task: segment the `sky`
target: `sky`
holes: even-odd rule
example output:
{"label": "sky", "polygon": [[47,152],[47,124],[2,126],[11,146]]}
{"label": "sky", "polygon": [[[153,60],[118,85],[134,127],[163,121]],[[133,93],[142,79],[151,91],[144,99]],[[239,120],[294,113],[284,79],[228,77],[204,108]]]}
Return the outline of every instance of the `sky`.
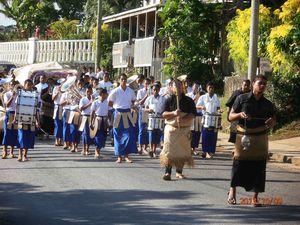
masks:
{"label": "sky", "polygon": [[[0,14],[0,25],[7,26],[11,25],[15,25],[16,24],[15,21],[8,18],[1,13]],[[3,6],[0,4],[0,8],[1,10]]]}

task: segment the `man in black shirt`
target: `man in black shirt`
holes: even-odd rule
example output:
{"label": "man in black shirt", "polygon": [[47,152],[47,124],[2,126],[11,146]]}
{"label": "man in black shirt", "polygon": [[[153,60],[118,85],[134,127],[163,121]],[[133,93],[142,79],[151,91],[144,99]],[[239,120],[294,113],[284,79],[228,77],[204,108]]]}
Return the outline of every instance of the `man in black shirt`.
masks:
{"label": "man in black shirt", "polygon": [[[234,91],[230,98],[228,100],[226,104],[225,104],[228,108],[228,112],[227,119],[229,116],[229,114],[234,103],[234,102],[239,95],[246,93],[250,91],[250,80],[243,80],[242,87],[238,90]],[[230,128],[230,136],[228,142],[235,143],[236,135],[236,131],[235,131],[237,123],[238,122],[232,122]]]}
{"label": "man in black shirt", "polygon": [[162,151],[160,155],[160,161],[161,165],[165,167],[165,174],[163,177],[164,180],[171,180],[171,174],[172,166],[176,166],[176,178],[181,179],[185,178],[182,172],[184,165],[193,166],[193,160],[190,149],[191,133],[190,128],[192,124],[193,119],[196,114],[196,109],[194,101],[190,98],[184,95],[183,90],[183,85],[179,80],[175,80],[173,84],[173,90],[178,94],[179,102],[179,109],[177,106],[177,96],[174,94],[169,97],[166,101],[163,116],[166,122],[164,133],[164,146]]}
{"label": "man in black shirt", "polygon": [[[228,204],[236,204],[236,186],[244,187],[246,191],[254,191],[253,200],[254,206],[259,206],[258,195],[259,192],[264,192],[266,175],[266,162],[268,155],[268,142],[267,131],[274,126],[276,122],[275,117],[275,110],[273,104],[263,96],[267,83],[267,79],[263,76],[259,74],[252,83],[252,91],[248,93],[240,95],[236,98],[229,115],[229,121],[238,121],[237,132],[237,136],[235,146],[234,158],[232,170],[231,185],[228,195]],[[247,136],[249,143],[245,142]]]}

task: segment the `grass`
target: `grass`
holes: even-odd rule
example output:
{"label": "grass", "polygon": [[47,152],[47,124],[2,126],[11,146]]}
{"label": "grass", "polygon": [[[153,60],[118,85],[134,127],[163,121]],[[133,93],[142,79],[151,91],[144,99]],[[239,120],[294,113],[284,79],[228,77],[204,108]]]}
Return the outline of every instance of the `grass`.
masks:
{"label": "grass", "polygon": [[[269,138],[269,140],[278,140],[296,137],[300,137],[300,120],[296,120],[281,127],[277,127],[275,131],[270,133]],[[228,99],[227,97],[221,96],[223,97],[219,97],[221,108],[221,109],[225,111],[222,114],[222,125],[223,129],[222,132],[227,133],[231,132],[230,131],[229,128],[230,124],[227,120],[227,108],[225,105]]]}

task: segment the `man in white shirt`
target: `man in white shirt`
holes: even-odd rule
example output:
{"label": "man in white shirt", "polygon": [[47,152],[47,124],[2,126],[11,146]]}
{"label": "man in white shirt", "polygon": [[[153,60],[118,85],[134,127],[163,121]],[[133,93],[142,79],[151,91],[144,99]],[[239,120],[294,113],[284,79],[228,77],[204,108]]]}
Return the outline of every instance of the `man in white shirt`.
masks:
{"label": "man in white shirt", "polygon": [[103,76],[103,80],[100,81],[98,86],[101,88],[106,89],[108,94],[110,94],[110,92],[111,92],[113,88],[113,84],[111,83],[109,79],[110,77],[109,78],[109,73],[107,72],[105,72]]}
{"label": "man in white shirt", "polygon": [[137,95],[137,102],[139,109],[138,123],[139,129],[138,138],[138,142],[140,146],[140,148],[139,153],[142,154],[142,152],[147,152],[147,147],[149,143],[147,125],[147,115],[144,111],[144,103],[148,97],[149,95],[150,97],[151,90],[149,86],[151,82],[152,81],[148,78],[146,78],[144,82],[144,88],[138,90]]}
{"label": "man in white shirt", "polygon": [[16,102],[15,104],[16,98],[16,92],[13,90],[16,83],[15,81],[11,81],[9,85],[9,89],[10,89],[8,92],[4,93],[3,100],[4,105],[6,110],[6,113],[3,126],[4,131],[2,143],[3,147],[2,159],[5,159],[7,156],[7,147],[9,146],[11,147],[10,151],[9,158],[13,158],[14,156],[13,152],[14,150],[14,146],[16,146],[18,142],[17,135],[18,134],[17,127],[13,124],[12,123],[14,117],[16,106]]}
{"label": "man in white shirt", "polygon": [[105,144],[107,136],[108,122],[107,123],[109,108],[107,98],[107,90],[100,87],[99,92],[99,98],[95,101],[92,103],[91,112],[91,124],[94,124],[97,120],[97,131],[94,139],[94,143],[96,146],[95,154],[94,158],[96,159],[100,158],[100,153],[101,149],[105,147]]}
{"label": "man in white shirt", "polygon": [[114,145],[115,154],[118,158],[116,162],[121,163],[123,159],[127,162],[132,163],[128,156],[131,153],[137,153],[136,139],[134,127],[137,126],[137,120],[136,116],[131,111],[131,107],[136,99],[136,97],[133,90],[126,86],[127,80],[127,74],[121,74],[119,78],[120,86],[111,92],[108,98],[109,106],[115,108],[114,117],[114,123],[113,130],[115,147]]}
{"label": "man in white shirt", "polygon": [[58,85],[54,87],[52,95],[52,99],[54,103],[54,112],[53,116],[55,128],[54,126],[54,135],[56,140],[55,141],[55,146],[60,146],[62,145],[63,133],[63,128],[62,111],[62,107],[60,104],[60,102],[62,94],[60,89],[62,85]]}
{"label": "man in white shirt", "polygon": [[[150,96],[146,99],[145,104],[145,111],[154,115],[158,117],[162,115],[165,105],[165,98],[159,94],[160,89],[160,85],[156,84],[155,83],[152,87],[153,95]],[[149,136],[149,142],[151,145],[151,150],[149,153],[150,157],[156,157],[156,150],[157,146],[160,142],[163,130],[159,129],[148,130]]]}
{"label": "man in white shirt", "polygon": [[79,132],[80,131],[84,131],[82,132],[83,142],[83,149],[81,153],[81,155],[88,155],[89,153],[89,148],[92,143],[93,143],[93,139],[90,138],[89,125],[90,118],[91,112],[91,106],[93,102],[94,98],[92,94],[92,87],[88,87],[86,90],[86,96],[81,98],[80,102],[79,103],[79,109],[81,112],[82,119],[82,123],[80,126]]}
{"label": "man in white shirt", "polygon": [[41,94],[42,90],[46,89],[47,87],[48,89],[48,84],[46,82],[46,77],[45,75],[41,75],[39,78],[39,80],[40,82],[36,85],[35,86],[37,90],[37,92]]}
{"label": "man in white shirt", "polygon": [[[209,82],[206,86],[207,92],[206,94],[201,96],[198,101],[196,105],[197,110],[202,110],[202,113],[205,117],[205,114],[216,114],[220,112],[220,103],[215,91],[213,83]],[[217,135],[217,129],[212,127],[207,128],[203,127],[202,130],[202,152],[203,150],[202,157],[205,158],[211,158],[214,154],[216,149]]]}

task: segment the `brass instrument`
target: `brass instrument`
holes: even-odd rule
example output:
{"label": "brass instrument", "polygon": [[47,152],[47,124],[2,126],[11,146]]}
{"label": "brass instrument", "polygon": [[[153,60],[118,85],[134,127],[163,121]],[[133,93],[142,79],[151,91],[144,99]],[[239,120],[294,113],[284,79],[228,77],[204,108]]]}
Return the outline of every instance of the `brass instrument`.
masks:
{"label": "brass instrument", "polygon": [[70,104],[74,106],[78,105],[81,98],[83,97],[76,86],[76,82],[77,78],[76,76],[71,76],[62,84],[61,89],[62,92],[68,91],[69,101],[70,99]]}

